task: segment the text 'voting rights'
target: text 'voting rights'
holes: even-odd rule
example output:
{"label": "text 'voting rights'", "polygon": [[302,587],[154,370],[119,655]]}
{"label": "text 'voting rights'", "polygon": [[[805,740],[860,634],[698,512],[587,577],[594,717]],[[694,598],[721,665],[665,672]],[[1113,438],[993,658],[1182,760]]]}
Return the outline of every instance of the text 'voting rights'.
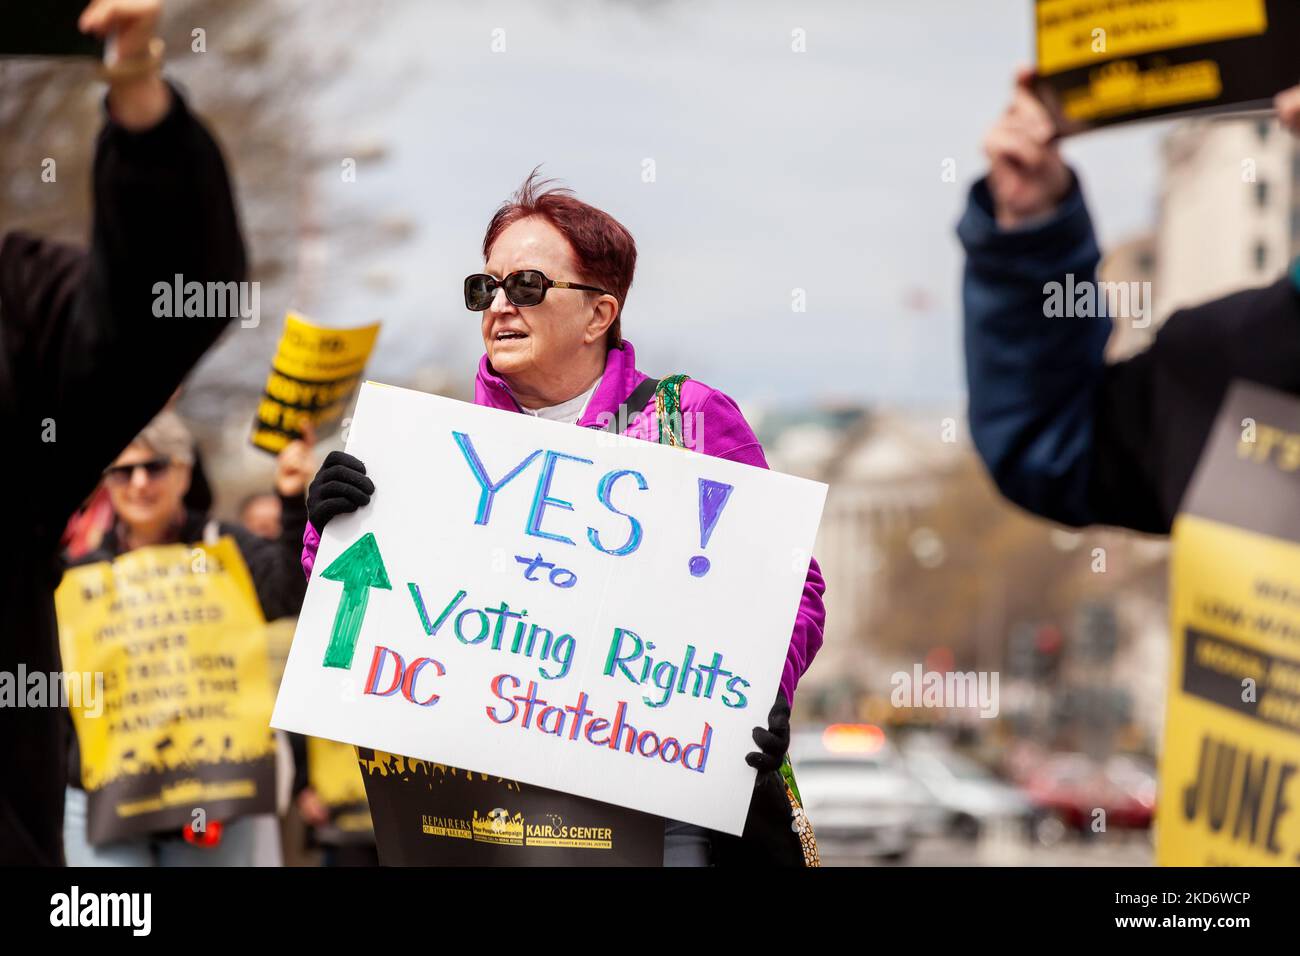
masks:
{"label": "text 'voting rights'", "polygon": [[[479,489],[472,523],[486,527],[492,520],[494,502],[513,485],[514,493],[532,496],[521,535],[577,547],[574,537],[544,528],[547,508],[575,511],[575,503],[560,497],[553,491],[559,466],[589,476],[594,503],[626,522],[622,539],[615,547],[606,543],[596,527],[585,528],[586,541],[597,551],[618,558],[639,549],[646,531],[633,510],[623,510],[612,501],[620,482],[641,493],[651,490],[645,475],[633,469],[612,469],[592,478],[593,460],[548,449],[537,449],[493,475],[468,432],[453,431],[449,434]],[[463,607],[469,592],[460,588],[434,616],[417,581],[406,584],[426,636],[435,637],[446,627],[460,643],[539,659],[538,674],[547,681],[566,677],[573,662],[574,635],[527,620],[527,608],[513,609],[503,599],[497,606]],[[603,672],[658,689],[643,700],[650,707],[663,707],[677,689],[711,700],[717,690],[725,707],[746,707],[748,681],[723,667],[723,654],[714,651],[711,659],[697,659],[697,648],[688,644],[680,662],[655,659],[651,652],[657,647],[629,628],[615,627]],[[323,663],[325,667],[351,668],[370,587],[391,588],[374,535],[366,534],[331,564],[322,576],[345,584]],[[407,664],[396,651],[377,645],[364,692],[385,697],[399,693],[418,706],[432,706],[440,697],[435,692],[417,700],[415,683],[423,668],[432,667],[434,675],[446,675],[445,665],[429,656]],[[706,548],[735,486],[725,482],[698,478],[698,504],[700,550]],[[525,581],[547,581],[557,588],[574,588],[579,581],[576,573],[537,553],[514,555]],[[689,573],[697,578],[707,574],[711,565],[703,553],[689,557]],[[524,726],[531,724],[531,701],[526,701]],[[385,672],[390,661],[394,665],[389,680]],[[501,681],[492,690],[500,695]]]}

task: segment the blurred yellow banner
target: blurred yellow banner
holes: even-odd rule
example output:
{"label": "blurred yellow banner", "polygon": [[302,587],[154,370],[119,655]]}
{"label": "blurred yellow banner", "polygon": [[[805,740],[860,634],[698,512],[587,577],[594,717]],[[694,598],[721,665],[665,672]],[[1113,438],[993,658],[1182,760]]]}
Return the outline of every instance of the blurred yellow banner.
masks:
{"label": "blurred yellow banner", "polygon": [[1040,0],[1036,5],[1038,56],[1038,71],[1045,76],[1106,60],[1172,48],[1264,33],[1268,25],[1264,0]]}
{"label": "blurred yellow banner", "polygon": [[329,807],[339,807],[358,803],[364,805],[366,801],[364,779],[359,769],[356,748],[352,745],[314,737],[307,737],[309,783],[323,802]]}
{"label": "blurred yellow banner", "polygon": [[251,436],[252,445],[272,453],[278,453],[285,445],[301,436],[304,423],[311,422],[320,436],[338,423],[344,410],[356,391],[380,329],[379,322],[357,328],[337,329],[316,326],[295,313],[289,312],[257,412]]}
{"label": "blurred yellow banner", "polygon": [[81,754],[82,782],[90,799],[89,839],[96,843],[189,825],[196,807],[213,820],[273,810],[274,746],[269,723],[273,700],[267,673],[265,621],[246,565],[233,539],[225,536],[212,546],[182,544],[139,549],[107,561],[68,569],[55,595],[65,670],[103,675],[99,700],[70,706]]}
{"label": "blurred yellow banner", "polygon": [[1171,580],[1171,665],[1157,817],[1157,863],[1176,866],[1300,865],[1300,402],[1270,390],[1239,384],[1230,392],[1173,530]]}

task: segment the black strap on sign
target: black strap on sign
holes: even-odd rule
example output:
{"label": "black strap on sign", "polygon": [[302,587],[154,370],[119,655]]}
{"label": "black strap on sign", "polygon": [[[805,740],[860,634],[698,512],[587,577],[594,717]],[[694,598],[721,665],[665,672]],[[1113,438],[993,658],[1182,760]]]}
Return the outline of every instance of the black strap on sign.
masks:
{"label": "black strap on sign", "polygon": [[628,397],[623,407],[627,409],[626,415],[617,414],[603,426],[603,430],[613,433],[619,433],[621,424],[626,424],[632,415],[640,412],[649,402],[659,384],[659,380],[648,378],[640,383]]}

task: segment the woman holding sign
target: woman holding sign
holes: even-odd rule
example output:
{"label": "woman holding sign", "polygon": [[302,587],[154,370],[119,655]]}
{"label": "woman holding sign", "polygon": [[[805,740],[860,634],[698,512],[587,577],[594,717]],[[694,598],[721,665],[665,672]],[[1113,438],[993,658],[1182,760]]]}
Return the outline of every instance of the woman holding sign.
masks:
{"label": "woman holding sign", "polygon": [[[491,219],[483,242],[484,270],[464,280],[465,306],[480,315],[484,348],[475,383],[475,404],[676,445],[744,464],[767,468],[762,448],[734,401],[722,392],[680,374],[658,383],[636,368],[634,347],[622,338],[621,317],[636,265],[636,245],[629,231],[608,214],[536,179],[535,173]],[[812,559],[769,726],[753,730],[758,749],[746,759],[759,773],[744,838],[739,839],[672,820],[665,825],[665,864],[698,865],[746,861],[802,863],[816,855],[810,832],[800,812],[792,818],[802,825],[792,828],[791,804],[781,771],[789,741],[790,704],[798,681],[822,644],[824,583],[816,561]],[[366,506],[375,488],[361,461],[340,451],[329,454],[310,489],[303,564],[310,575],[322,529],[334,516]]]}
{"label": "woman holding sign", "polygon": [[[197,784],[207,768],[218,767],[203,783],[216,792],[235,778],[255,775],[239,766],[274,769],[274,753],[267,734],[258,717],[256,687],[265,684],[268,712],[270,685],[265,676],[264,621],[297,614],[306,589],[298,566],[298,544],[306,524],[304,491],[311,464],[310,446],[303,440],[289,444],[278,456],[275,483],[282,511],[281,537],[270,540],[185,507],[194,461],[194,440],[178,416],[168,410],[156,417],[104,472],[103,481],[113,506],[114,523],[97,549],[74,561],[56,598],[71,670],[103,670],[105,677],[99,714],[76,708],[76,733],[72,734],[64,838],[68,865],[135,866],[254,865],[260,823],[274,808],[270,775],[257,776],[256,810],[219,806],[219,797],[195,796],[178,811],[158,794]],[[82,574],[96,564],[111,568],[112,593],[84,596],[96,577]],[[126,606],[125,614],[96,616],[94,599]],[[174,705],[153,704],[151,697],[178,687],[182,692]],[[128,589],[124,581],[134,575],[147,580]],[[190,823],[195,810],[202,810],[203,827]],[[180,547],[181,563],[164,561]],[[255,744],[257,754],[240,738],[241,731]]]}

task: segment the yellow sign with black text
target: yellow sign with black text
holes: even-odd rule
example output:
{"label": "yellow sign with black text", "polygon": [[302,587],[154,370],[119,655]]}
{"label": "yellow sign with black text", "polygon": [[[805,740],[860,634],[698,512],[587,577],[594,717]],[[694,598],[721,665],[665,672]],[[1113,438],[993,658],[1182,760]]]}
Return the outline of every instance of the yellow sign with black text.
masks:
{"label": "yellow sign with black text", "polygon": [[302,436],[304,424],[310,423],[320,436],[339,423],[345,408],[356,392],[379,331],[380,323],[354,328],[339,329],[316,326],[294,312],[289,312],[256,415],[251,437],[252,445],[275,454],[290,442]]}
{"label": "yellow sign with black text", "polygon": [[1170,48],[1261,34],[1268,28],[1265,0],[1039,0],[1036,9],[1039,72],[1047,75],[1096,62],[1101,54],[1121,58]]}
{"label": "yellow sign with black text", "polygon": [[1238,383],[1229,393],[1174,527],[1171,578],[1171,670],[1157,814],[1157,863],[1171,866],[1300,865],[1300,401],[1262,387]]}
{"label": "yellow sign with black text", "polygon": [[318,840],[327,843],[374,843],[373,826],[367,801],[364,781],[358,763],[356,748],[352,745],[315,737],[307,737],[308,782],[330,813],[329,825],[318,828]]}
{"label": "yellow sign with black text", "polygon": [[1300,36],[1300,6],[1292,0],[1038,0],[1035,4],[1037,53],[1035,90],[1053,116],[1060,136],[1121,122],[1193,111],[1264,108],[1272,96],[1295,83],[1292,52]]}
{"label": "yellow sign with black text", "polygon": [[100,675],[102,693],[70,707],[80,748],[82,784],[89,796],[89,839],[93,844],[190,825],[199,810],[208,821],[274,811],[274,741],[269,725],[274,693],[268,677],[265,623],[249,572],[233,538],[223,537],[213,545],[183,544],[137,549],[112,560],[71,568],[65,574],[55,596],[65,672]]}

